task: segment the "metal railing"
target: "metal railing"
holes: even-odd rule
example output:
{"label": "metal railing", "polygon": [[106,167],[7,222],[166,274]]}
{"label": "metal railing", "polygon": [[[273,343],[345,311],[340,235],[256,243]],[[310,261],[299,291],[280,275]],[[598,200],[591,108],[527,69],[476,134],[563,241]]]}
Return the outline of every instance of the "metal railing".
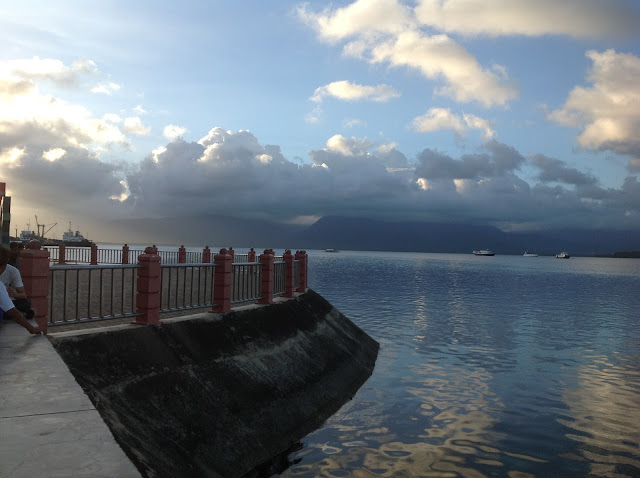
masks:
{"label": "metal railing", "polygon": [[56,265],[50,267],[49,296],[49,324],[54,325],[111,319],[126,318],[137,316],[136,307],[136,274],[137,264],[125,265],[114,264],[109,266],[99,265]]}
{"label": "metal railing", "polygon": [[287,262],[281,261],[274,261],[274,279],[273,292],[274,296],[280,296],[286,291],[285,287],[286,263]]}
{"label": "metal railing", "polygon": [[[102,320],[132,318],[143,315],[137,312],[137,269],[141,267],[137,263],[138,257],[145,250],[129,250],[130,264],[118,264],[122,259],[122,249],[103,249],[98,251],[99,264],[54,264],[49,266],[49,326]],[[160,313],[164,315],[184,311],[214,307],[215,268],[217,264],[190,261],[203,258],[201,253],[186,253],[187,263],[178,263],[178,253],[173,251],[160,251],[161,271],[160,284]],[[248,254],[235,254],[232,266],[231,304],[240,304],[262,300],[263,263],[259,262],[248,262]],[[277,297],[286,292],[286,263],[280,255],[275,258],[273,272],[273,296]],[[66,260],[90,261],[90,248],[68,247],[65,252]],[[294,264],[294,290],[300,286],[300,261],[296,260]],[[57,260],[58,247],[48,248],[51,255]]]}
{"label": "metal railing", "polygon": [[232,287],[232,292],[231,303],[236,304],[246,302],[259,300],[261,296],[262,268],[262,264],[258,262],[249,263],[247,262],[233,262]]}
{"label": "metal railing", "polygon": [[164,313],[213,307],[214,303],[213,287],[214,283],[215,264],[207,263],[185,265],[181,264],[161,264],[161,295],[160,314]]}

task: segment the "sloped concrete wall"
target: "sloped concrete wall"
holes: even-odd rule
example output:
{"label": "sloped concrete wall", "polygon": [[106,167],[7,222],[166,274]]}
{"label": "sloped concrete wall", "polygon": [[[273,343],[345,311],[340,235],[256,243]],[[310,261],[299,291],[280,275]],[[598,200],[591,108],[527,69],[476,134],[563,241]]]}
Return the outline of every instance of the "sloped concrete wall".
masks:
{"label": "sloped concrete wall", "polygon": [[284,451],[315,429],[352,397],[373,371],[379,345],[317,293],[310,290],[294,299],[264,307],[149,326],[52,338],[52,343],[102,416],[123,449],[142,473],[148,477],[205,476],[237,477]]}

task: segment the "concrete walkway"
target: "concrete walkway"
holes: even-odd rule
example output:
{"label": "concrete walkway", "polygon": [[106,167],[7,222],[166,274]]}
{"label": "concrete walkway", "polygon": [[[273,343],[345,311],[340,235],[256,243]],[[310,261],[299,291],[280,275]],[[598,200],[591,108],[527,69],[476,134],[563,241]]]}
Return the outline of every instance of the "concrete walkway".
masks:
{"label": "concrete walkway", "polygon": [[91,402],[45,336],[30,336],[25,329],[11,321],[0,321],[0,478],[64,477],[83,478],[119,477],[124,478],[141,476],[137,470],[116,442],[112,434]]}

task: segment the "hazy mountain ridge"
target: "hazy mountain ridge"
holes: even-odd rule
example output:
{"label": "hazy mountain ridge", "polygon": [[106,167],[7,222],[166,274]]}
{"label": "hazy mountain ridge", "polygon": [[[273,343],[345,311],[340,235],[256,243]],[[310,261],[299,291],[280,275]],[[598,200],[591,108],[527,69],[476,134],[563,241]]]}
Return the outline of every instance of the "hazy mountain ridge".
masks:
{"label": "hazy mountain ridge", "polygon": [[468,253],[476,249],[488,248],[499,254],[521,254],[527,250],[548,256],[564,250],[574,255],[612,254],[617,251],[640,249],[640,231],[619,231],[571,229],[525,232],[506,232],[492,226],[482,225],[436,223],[409,221],[392,222],[374,219],[331,216],[323,217],[311,226],[284,224],[261,220],[251,220],[213,215],[204,217],[186,217],[158,219],[141,219],[118,221],[117,226],[125,226],[129,233],[127,237],[118,241],[133,244],[183,245],[201,246],[207,245],[215,250],[223,247],[246,248],[253,247],[259,251],[264,248],[317,249],[333,248],[345,250],[357,250]]}

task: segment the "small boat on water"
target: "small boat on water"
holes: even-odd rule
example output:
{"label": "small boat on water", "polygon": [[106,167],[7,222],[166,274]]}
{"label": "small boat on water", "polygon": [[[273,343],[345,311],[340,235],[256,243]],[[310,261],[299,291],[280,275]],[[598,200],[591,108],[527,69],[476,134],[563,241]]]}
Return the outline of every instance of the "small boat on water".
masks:
{"label": "small boat on water", "polygon": [[482,249],[484,250],[474,250],[473,253],[474,255],[479,256],[494,256],[495,254],[496,253],[492,251],[487,249]]}
{"label": "small boat on water", "polygon": [[325,252],[329,252],[333,253],[340,252],[336,249],[332,248],[329,248],[325,249]]}
{"label": "small boat on water", "polygon": [[570,257],[570,255],[566,252],[563,251],[563,252],[556,254],[555,258],[565,259],[569,259]]}
{"label": "small boat on water", "polygon": [[538,254],[535,253],[531,253],[527,251],[524,251],[526,252],[522,255],[525,257],[538,257]]}

